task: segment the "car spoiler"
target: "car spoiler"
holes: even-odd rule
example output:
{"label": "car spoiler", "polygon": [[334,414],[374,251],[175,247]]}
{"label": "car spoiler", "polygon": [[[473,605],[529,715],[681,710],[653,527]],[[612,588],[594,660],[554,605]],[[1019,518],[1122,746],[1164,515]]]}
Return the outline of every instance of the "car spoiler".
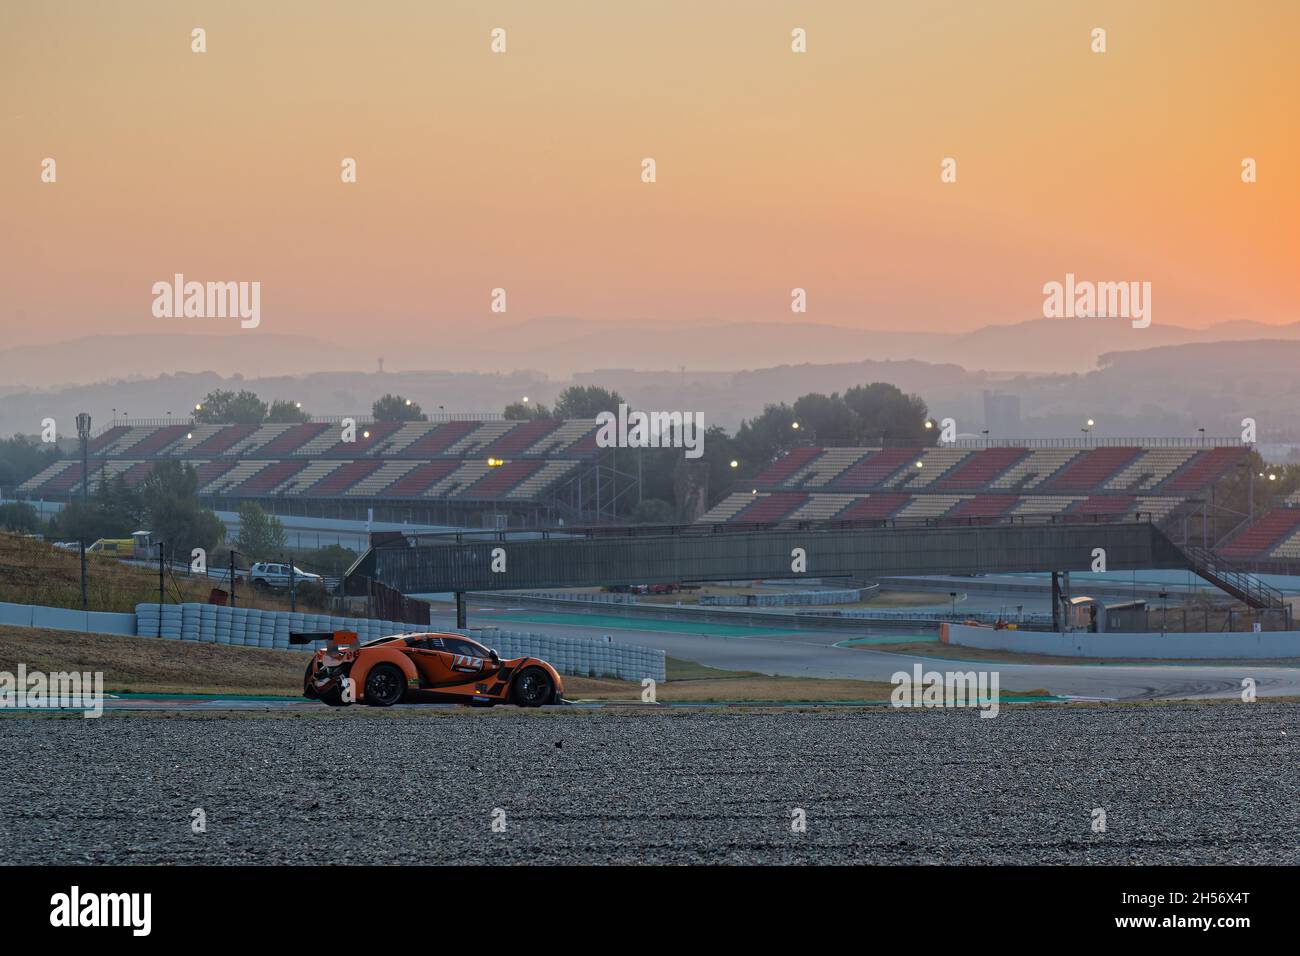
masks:
{"label": "car spoiler", "polygon": [[358,632],[341,630],[328,632],[290,632],[289,637],[289,644],[294,645],[308,644],[318,641],[328,641],[333,645],[342,645],[358,643]]}

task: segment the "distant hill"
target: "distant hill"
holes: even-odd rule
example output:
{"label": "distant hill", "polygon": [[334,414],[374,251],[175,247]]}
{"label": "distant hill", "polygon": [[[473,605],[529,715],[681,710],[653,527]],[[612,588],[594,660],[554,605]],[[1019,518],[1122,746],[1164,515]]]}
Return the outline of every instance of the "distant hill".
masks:
{"label": "distant hill", "polygon": [[816,323],[702,322],[649,320],[636,326],[585,319],[546,317],[487,329],[482,322],[464,322],[454,332],[440,332],[422,344],[387,341],[359,332],[357,344],[342,346],[309,337],[249,331],[223,335],[104,335],[54,344],[0,349],[0,392],[157,376],[166,373],[212,373],[247,377],[295,376],[324,371],[373,372],[382,356],[388,372],[441,368],[464,372],[535,370],[555,379],[597,368],[736,372],[795,364],[836,364],[860,361],[917,361],[999,373],[1080,373],[1092,370],[1103,354],[1212,342],[1269,340],[1300,341],[1300,322],[1276,327],[1248,321],[1228,321],[1201,330],[1157,323],[1143,330],[1116,319],[1037,319],[954,334],[925,331],[876,331]]}
{"label": "distant hill", "polygon": [[525,396],[549,404],[568,383],[612,386],[634,404],[651,409],[702,411],[707,424],[734,428],[741,419],[758,414],[766,404],[792,400],[805,393],[839,391],[873,381],[890,382],[925,399],[935,417],[955,417],[960,432],[976,433],[985,426],[983,392],[990,390],[1019,397],[1022,423],[1017,432],[996,437],[1075,437],[1084,419],[1095,418],[1097,436],[1196,436],[1201,426],[1212,436],[1238,435],[1242,416],[1258,420],[1261,441],[1300,441],[1300,381],[1293,372],[1300,364],[1300,341],[1272,339],[1223,343],[1193,343],[1102,355],[1099,366],[1085,373],[999,373],[963,368],[960,364],[906,360],[866,360],[776,365],[744,371],[603,368],[556,379],[529,371],[501,374],[467,371],[321,372],[303,376],[224,377],[211,373],[183,373],[152,378],[39,391],[13,391],[0,402],[0,435],[37,433],[42,417],[54,416],[63,434],[70,434],[76,412],[91,411],[96,429],[110,423],[113,408],[140,417],[184,416],[193,403],[214,388],[250,388],[266,399],[298,400],[313,414],[330,415],[367,411],[376,396],[393,391],[412,397],[430,412],[495,412]]}
{"label": "distant hill", "polygon": [[0,382],[11,392],[15,387],[40,388],[136,378],[153,378],[165,373],[210,371],[222,375],[242,374],[246,376],[301,374],[329,369],[372,370],[376,364],[373,356],[306,337],[246,331],[243,335],[165,334],[152,335],[136,334],[91,336],[53,344],[21,346],[0,350]]}

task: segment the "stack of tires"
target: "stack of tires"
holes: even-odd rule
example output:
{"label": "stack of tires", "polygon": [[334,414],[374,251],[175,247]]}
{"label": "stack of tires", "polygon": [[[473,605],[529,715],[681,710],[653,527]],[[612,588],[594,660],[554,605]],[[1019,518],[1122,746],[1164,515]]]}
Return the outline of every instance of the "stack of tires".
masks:
{"label": "stack of tires", "polygon": [[182,608],[177,605],[164,605],[161,609],[160,615],[161,621],[161,636],[170,639],[177,639],[181,636],[182,620]]}
{"label": "stack of tires", "polygon": [[182,640],[198,642],[201,638],[200,629],[201,604],[193,603],[180,604],[181,614],[181,625],[180,636]]}
{"label": "stack of tires", "polygon": [[215,631],[217,643],[228,645],[232,644],[232,629],[233,625],[232,608],[219,606],[215,609]]}
{"label": "stack of tires", "polygon": [[160,610],[158,604],[141,604],[136,606],[137,626],[136,630],[137,636],[146,637],[154,637],[159,635],[159,624]]}
{"label": "stack of tires", "polygon": [[291,627],[291,614],[279,613],[272,616],[271,647],[284,650],[290,649],[289,639],[288,639]]}
{"label": "stack of tires", "polygon": [[199,641],[207,643],[217,643],[217,631],[218,607],[210,604],[201,604],[199,608]]}
{"label": "stack of tires", "polygon": [[242,607],[234,607],[231,611],[230,643],[235,646],[244,646],[246,642],[246,634],[249,609]]}

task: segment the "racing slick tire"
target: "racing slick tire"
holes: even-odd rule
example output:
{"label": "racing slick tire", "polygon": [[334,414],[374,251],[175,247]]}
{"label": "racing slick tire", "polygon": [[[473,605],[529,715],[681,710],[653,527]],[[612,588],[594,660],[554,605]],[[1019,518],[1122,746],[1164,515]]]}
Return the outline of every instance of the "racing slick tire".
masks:
{"label": "racing slick tire", "polygon": [[349,705],[343,699],[342,686],[336,686],[328,690],[323,694],[319,696],[320,700],[327,705],[333,707],[340,707]]}
{"label": "racing slick tire", "polygon": [[554,686],[550,675],[540,667],[534,666],[526,668],[517,675],[511,687],[511,701],[520,707],[538,707],[551,702],[554,692]]}
{"label": "racing slick tire", "polygon": [[400,668],[390,663],[380,663],[371,669],[367,675],[365,685],[365,702],[372,706],[386,707],[399,703],[403,698],[406,688],[406,678]]}
{"label": "racing slick tire", "polygon": [[318,695],[312,685],[310,680],[313,669],[314,661],[309,660],[304,676],[304,696],[310,699],[316,699]]}

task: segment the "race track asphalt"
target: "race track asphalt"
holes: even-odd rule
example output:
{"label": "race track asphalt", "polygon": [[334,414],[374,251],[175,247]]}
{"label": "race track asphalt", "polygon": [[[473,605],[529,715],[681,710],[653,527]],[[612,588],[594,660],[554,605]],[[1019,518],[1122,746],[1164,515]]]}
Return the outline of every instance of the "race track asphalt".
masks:
{"label": "race track asphalt", "polygon": [[[562,623],[551,623],[544,612],[471,606],[470,626],[575,636],[611,634],[613,641],[657,647],[672,656],[719,668],[798,677],[845,678],[888,682],[892,674],[921,662],[925,670],[948,670],[952,661],[888,652],[886,644],[877,649],[853,649],[834,646],[853,635],[842,630],[783,633],[765,630],[702,625],[698,632],[657,630],[657,622],[629,618],[565,615]],[[1255,679],[1258,696],[1300,696],[1300,667],[1222,664],[1188,665],[1017,664],[968,662],[977,669],[999,671],[1002,690],[1045,689],[1057,695],[1106,700],[1168,699],[1240,696],[1244,677]],[[452,627],[455,621],[443,610],[436,613],[434,627]],[[903,635],[899,640],[916,640],[913,635]]]}

